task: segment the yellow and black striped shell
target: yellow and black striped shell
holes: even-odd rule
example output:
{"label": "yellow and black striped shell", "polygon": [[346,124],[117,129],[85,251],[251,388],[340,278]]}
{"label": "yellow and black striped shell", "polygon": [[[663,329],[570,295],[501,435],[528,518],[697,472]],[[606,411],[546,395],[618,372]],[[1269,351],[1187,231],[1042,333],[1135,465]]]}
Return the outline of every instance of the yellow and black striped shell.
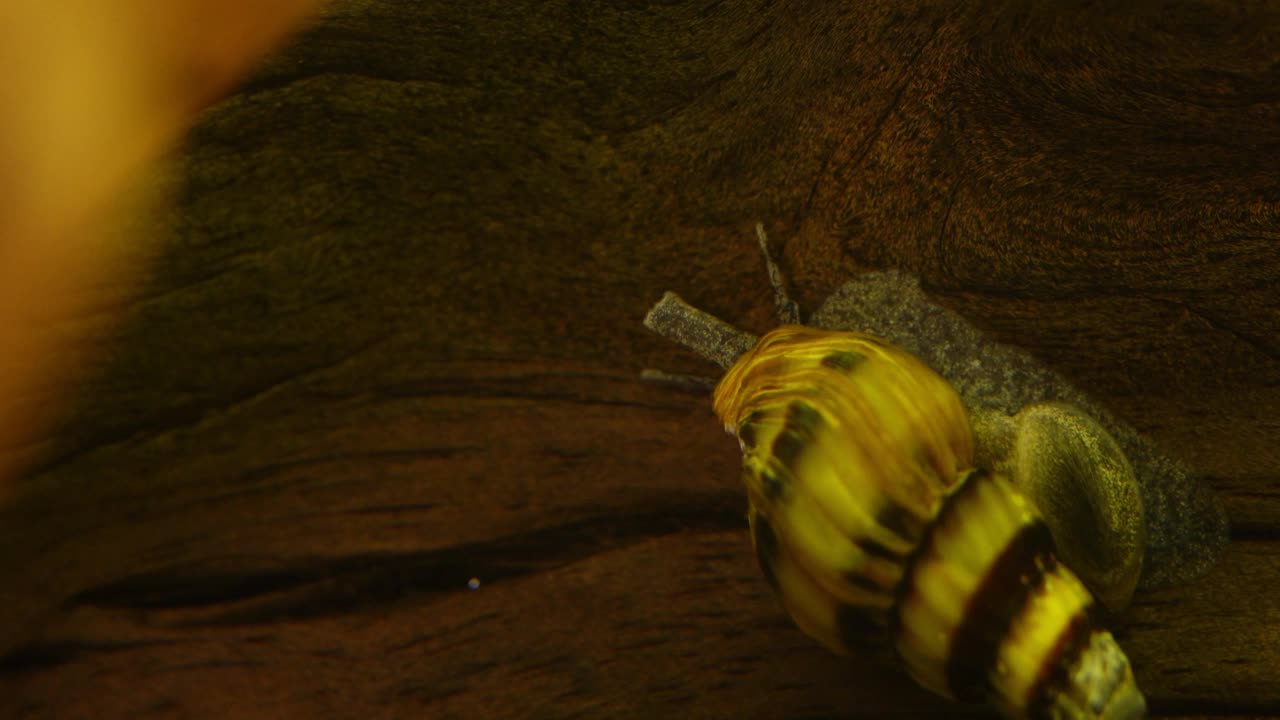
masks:
{"label": "yellow and black striped shell", "polygon": [[922,362],[886,342],[867,335],[787,325],[768,333],[733,365],[715,389],[714,411],[742,444],[752,537],[762,569],[800,629],[838,653],[855,653],[886,640],[913,678],[930,690],[963,701],[988,701],[1010,717],[1138,718],[1146,712],[1128,663],[1109,633],[1096,628],[1091,618],[1092,597],[1073,572],[1056,560],[1052,536],[1034,508],[1004,477],[973,468],[973,442],[963,403],[950,385]]}

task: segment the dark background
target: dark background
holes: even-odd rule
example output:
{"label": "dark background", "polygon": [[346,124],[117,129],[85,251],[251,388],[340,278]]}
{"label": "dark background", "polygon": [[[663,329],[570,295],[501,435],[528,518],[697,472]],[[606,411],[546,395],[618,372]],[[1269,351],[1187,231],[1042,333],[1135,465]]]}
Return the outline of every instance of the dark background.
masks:
{"label": "dark background", "polygon": [[642,367],[709,374],[712,368],[642,329],[643,313],[666,289],[755,332],[771,326],[772,306],[750,228],[769,227],[796,296],[810,309],[857,271],[891,267],[916,272],[933,298],[1057,369],[1168,451],[1207,475],[1230,510],[1234,538],[1219,566],[1198,584],[1142,594],[1118,633],[1156,712],[1280,716],[1280,31],[1280,7],[1272,3],[1007,3],[426,0],[334,3],[317,26],[199,121],[169,177],[177,200],[151,221],[165,251],[114,340],[0,522],[0,717],[813,718],[947,710],[901,675],[829,655],[792,628],[755,569],[745,530],[736,444],[718,428],[704,396],[638,381]]}

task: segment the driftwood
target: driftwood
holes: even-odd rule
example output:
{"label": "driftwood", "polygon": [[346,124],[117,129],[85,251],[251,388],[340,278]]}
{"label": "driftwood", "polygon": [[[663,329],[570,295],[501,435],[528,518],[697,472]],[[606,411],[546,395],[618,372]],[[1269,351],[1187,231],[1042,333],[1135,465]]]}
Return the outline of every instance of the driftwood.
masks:
{"label": "driftwood", "polygon": [[1234,537],[1219,565],[1198,583],[1141,594],[1118,632],[1156,713],[1280,714],[1280,10],[1218,1],[1189,6],[1005,3],[946,7],[896,2],[466,3],[429,2],[336,2],[318,26],[202,119],[176,163],[182,183],[173,207],[152,219],[166,250],[120,332],[0,519],[0,717],[824,718],[951,710],[896,673],[829,656],[791,627],[752,564],[734,442],[717,427],[703,395],[640,381],[642,367],[709,375],[715,370],[643,330],[645,309],[668,288],[743,328],[768,329],[773,310],[750,228],[765,219],[796,296],[809,309],[859,270],[900,267],[917,275],[932,298],[1058,370],[1148,437],[1210,478],[1230,511]]}

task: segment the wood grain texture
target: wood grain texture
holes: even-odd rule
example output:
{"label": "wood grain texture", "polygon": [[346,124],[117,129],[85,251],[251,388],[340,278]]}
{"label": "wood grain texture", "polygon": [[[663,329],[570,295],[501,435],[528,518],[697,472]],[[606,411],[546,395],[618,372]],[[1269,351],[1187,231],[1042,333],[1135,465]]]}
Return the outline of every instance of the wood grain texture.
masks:
{"label": "wood grain texture", "polygon": [[1212,480],[1231,510],[1237,540],[1205,581],[1141,597],[1119,633],[1154,709],[1166,715],[1280,715],[1280,48],[1280,13],[1269,3],[1130,4],[1113,10],[1078,4],[820,3],[783,0],[641,2],[336,2],[313,30],[202,119],[177,163],[180,200],[153,220],[167,250],[103,360],[0,521],[0,717],[830,718],[950,711],[897,674],[827,655],[790,626],[751,563],[734,442],[717,428],[704,396],[639,382],[641,367],[708,374],[713,370],[642,330],[643,313],[666,289],[756,332],[770,327],[771,303],[750,229],[760,219],[782,244],[782,264],[807,309],[859,270],[894,266],[916,272],[931,295],[1003,341],[1026,348]]}

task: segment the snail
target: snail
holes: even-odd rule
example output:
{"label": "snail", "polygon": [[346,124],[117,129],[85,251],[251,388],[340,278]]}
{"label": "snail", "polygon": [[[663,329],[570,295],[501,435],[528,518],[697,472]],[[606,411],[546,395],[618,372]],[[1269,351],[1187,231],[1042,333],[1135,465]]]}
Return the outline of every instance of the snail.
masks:
{"label": "snail", "polygon": [[[756,226],[783,325],[757,339],[667,294],[649,313],[645,325],[729,369],[715,387],[712,408],[742,449],[751,539],[763,573],[800,629],[838,654],[888,650],[921,686],[957,701],[986,701],[1009,717],[1143,718],[1147,709],[1128,660],[1114,639],[1097,621],[1099,603],[1111,612],[1125,609],[1139,581],[1148,549],[1144,489],[1120,443],[1096,417],[1070,401],[1083,397],[1069,389],[1038,397],[1014,412],[983,401],[984,382],[968,378],[954,384],[913,354],[875,333],[800,326],[798,308],[785,294],[762,227]],[[1163,536],[1181,541],[1182,556],[1205,561],[1226,531],[1219,507],[1200,496],[1199,513]],[[1132,442],[1135,436],[1121,426],[1119,436]]]}

